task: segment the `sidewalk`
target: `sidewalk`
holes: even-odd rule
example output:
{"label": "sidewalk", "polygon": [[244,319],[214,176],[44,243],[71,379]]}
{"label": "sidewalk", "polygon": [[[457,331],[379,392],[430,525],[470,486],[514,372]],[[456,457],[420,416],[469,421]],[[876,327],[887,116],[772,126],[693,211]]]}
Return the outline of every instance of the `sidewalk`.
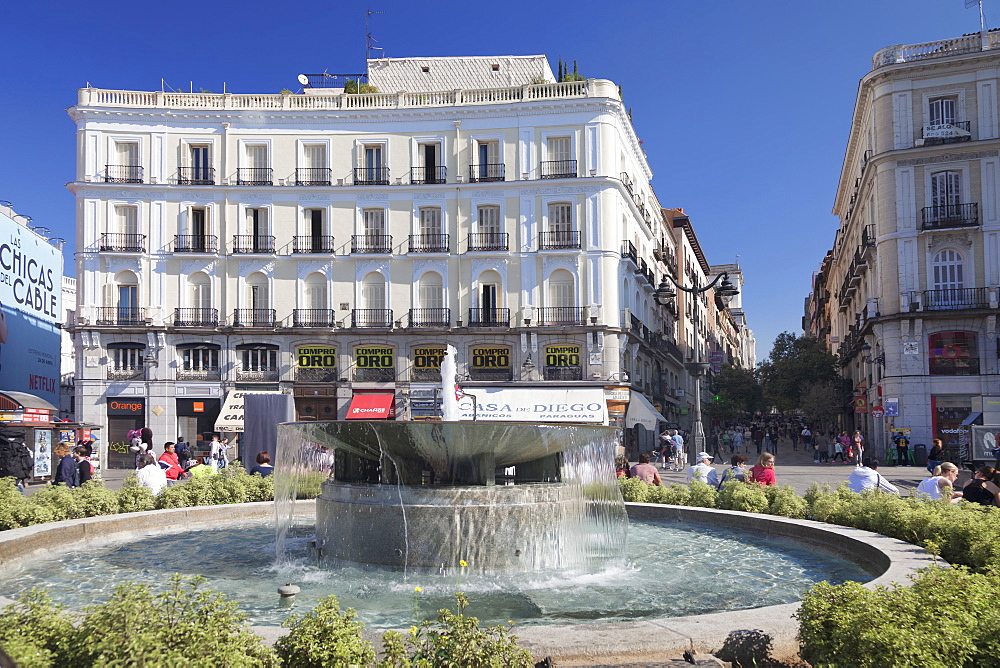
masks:
{"label": "sidewalk", "polygon": [[[814,464],[812,449],[805,453],[800,442],[798,451],[793,451],[790,439],[782,439],[777,447],[775,469],[778,486],[791,484],[799,495],[808,490],[812,483],[827,484],[833,489],[842,482],[846,482],[854,467],[853,463],[845,464],[839,461],[831,464]],[[880,465],[878,471],[887,481],[899,488],[902,495],[909,495],[919,482],[929,475],[926,468],[917,466],[899,467]],[[686,472],[672,472],[660,470],[660,477],[664,484],[682,483],[686,482]],[[729,451],[722,453],[722,461],[718,458],[711,463],[720,475],[729,465]],[[756,463],[757,455],[755,448],[751,442],[750,453],[746,455],[750,466]]]}

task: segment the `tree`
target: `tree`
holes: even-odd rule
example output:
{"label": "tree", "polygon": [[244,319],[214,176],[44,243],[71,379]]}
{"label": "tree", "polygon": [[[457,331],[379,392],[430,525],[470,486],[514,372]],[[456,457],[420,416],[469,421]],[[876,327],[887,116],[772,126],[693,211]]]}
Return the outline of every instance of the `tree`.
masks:
{"label": "tree", "polygon": [[[827,351],[820,340],[810,337],[801,337],[784,331],[775,340],[773,348],[767,360],[759,365],[758,372],[761,380],[764,397],[767,403],[782,412],[789,412],[799,409],[804,410],[807,403],[816,411],[816,406],[826,401],[830,402],[831,416],[839,412],[849,395],[848,383],[839,374],[839,360],[837,356]],[[811,399],[805,402],[807,393]]]}
{"label": "tree", "polygon": [[755,412],[764,408],[763,394],[756,373],[752,370],[730,365],[725,365],[720,373],[711,378],[711,388],[714,394],[713,400],[706,410],[712,419],[725,422],[730,421],[742,414]]}

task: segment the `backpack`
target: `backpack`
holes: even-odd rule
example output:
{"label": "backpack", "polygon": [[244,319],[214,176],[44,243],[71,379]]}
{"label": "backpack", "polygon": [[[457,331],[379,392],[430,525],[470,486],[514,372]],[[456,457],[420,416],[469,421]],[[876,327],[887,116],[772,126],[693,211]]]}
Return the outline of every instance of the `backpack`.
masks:
{"label": "backpack", "polygon": [[179,459],[188,459],[190,456],[190,450],[186,442],[179,442],[175,444],[175,452]]}

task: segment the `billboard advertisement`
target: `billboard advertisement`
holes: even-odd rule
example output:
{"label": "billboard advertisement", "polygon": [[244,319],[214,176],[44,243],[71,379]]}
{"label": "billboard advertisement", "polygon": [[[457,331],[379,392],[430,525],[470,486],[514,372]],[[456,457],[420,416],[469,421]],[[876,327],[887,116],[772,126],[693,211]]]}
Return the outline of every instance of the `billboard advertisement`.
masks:
{"label": "billboard advertisement", "polygon": [[43,237],[16,222],[4,212],[0,212],[0,389],[30,393],[48,401],[55,406],[59,405],[60,356],[60,336],[57,324],[61,317],[61,283],[63,260],[61,252]]}

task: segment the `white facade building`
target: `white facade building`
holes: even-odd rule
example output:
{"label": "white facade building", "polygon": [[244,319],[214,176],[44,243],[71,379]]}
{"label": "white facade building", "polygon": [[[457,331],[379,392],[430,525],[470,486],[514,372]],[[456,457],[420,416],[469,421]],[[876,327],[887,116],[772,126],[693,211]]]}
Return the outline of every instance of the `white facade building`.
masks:
{"label": "white facade building", "polygon": [[70,113],[77,126],[77,176],[69,186],[77,199],[76,413],[79,420],[106,425],[111,467],[128,463],[121,446],[125,431],[145,423],[158,441],[207,437],[228,391],[280,391],[293,394],[299,419],[344,419],[353,403],[371,405],[379,418],[418,419],[434,416],[443,347],[456,345],[461,383],[467,388],[520,388],[526,395],[543,389],[606,390],[608,415],[621,422],[627,403],[676,402],[663,387],[667,365],[681,372],[671,314],[655,305],[652,294],[675,245],[649,183],[652,175],[614,83],[603,80],[554,83],[544,56],[372,60],[369,81],[380,93],[347,94],[338,89],[308,88],[301,95],[184,94],[83,89]]}

